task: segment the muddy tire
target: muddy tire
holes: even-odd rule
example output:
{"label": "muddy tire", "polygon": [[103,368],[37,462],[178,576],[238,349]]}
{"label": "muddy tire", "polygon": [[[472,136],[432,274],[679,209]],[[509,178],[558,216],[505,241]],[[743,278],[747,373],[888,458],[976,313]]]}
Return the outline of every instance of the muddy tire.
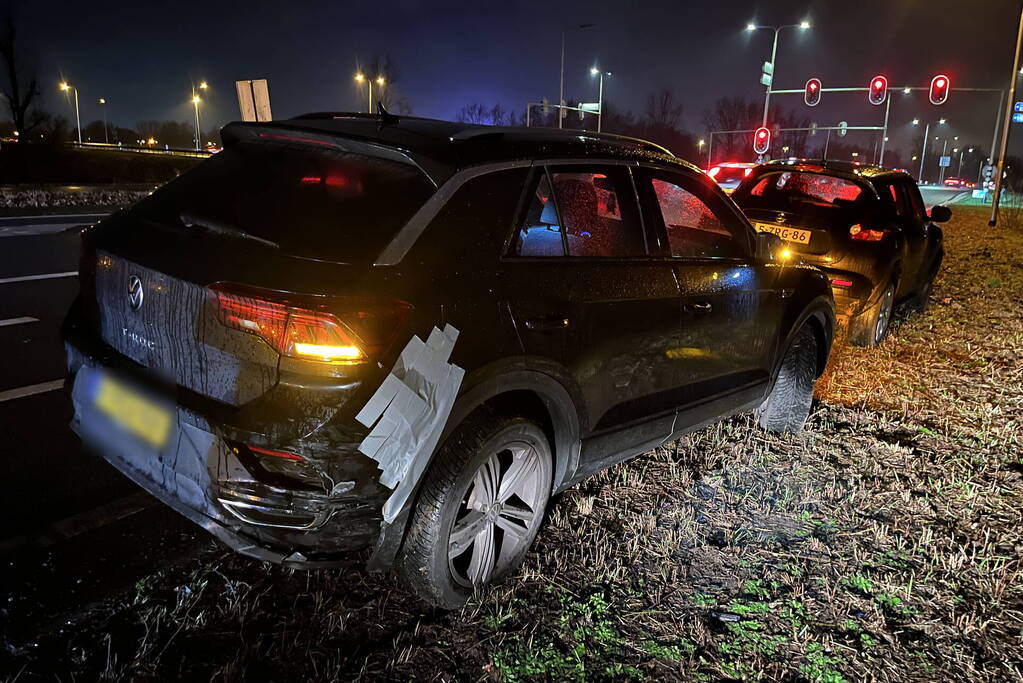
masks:
{"label": "muddy tire", "polygon": [[849,323],[848,338],[850,344],[865,347],[874,347],[880,344],[888,333],[891,320],[894,309],[895,283],[891,282],[887,286],[876,303],[858,315],[852,318]]}
{"label": "muddy tire", "polygon": [[424,601],[447,610],[462,606],[476,587],[499,581],[519,566],[536,536],[550,498],[553,458],[545,433],[537,424],[520,417],[501,417],[480,409],[464,421],[447,439],[428,470],[410,518],[408,534],[395,562],[400,579]]}
{"label": "muddy tire", "polygon": [[785,354],[775,384],[767,398],[756,411],[757,421],[763,429],[777,433],[796,433],[802,429],[808,417],[812,401],[814,385],[817,375],[817,340],[809,326],[805,324],[797,333]]}

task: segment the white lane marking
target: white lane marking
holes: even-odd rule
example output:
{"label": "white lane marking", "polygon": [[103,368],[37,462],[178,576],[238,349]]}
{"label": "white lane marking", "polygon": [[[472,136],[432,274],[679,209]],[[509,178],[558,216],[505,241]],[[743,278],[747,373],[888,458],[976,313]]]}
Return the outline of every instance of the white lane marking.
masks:
{"label": "white lane marking", "polygon": [[36,318],[32,317],[20,317],[8,319],[4,319],[0,320],[0,327],[9,326],[27,323],[36,322],[40,321]]}
{"label": "white lane marking", "polygon": [[67,272],[22,276],[0,279],[0,284],[47,279],[69,277],[78,275],[78,271],[67,271]]}
{"label": "white lane marking", "polygon": [[59,389],[64,385],[64,380],[60,379],[33,385],[26,386],[18,388],[0,392],[0,403],[7,401],[43,393]]}

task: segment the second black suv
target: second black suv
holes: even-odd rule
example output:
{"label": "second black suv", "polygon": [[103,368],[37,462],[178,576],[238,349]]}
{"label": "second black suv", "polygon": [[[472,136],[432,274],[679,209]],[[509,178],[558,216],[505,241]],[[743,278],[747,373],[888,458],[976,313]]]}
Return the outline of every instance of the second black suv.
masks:
{"label": "second black suv", "polygon": [[943,259],[943,232],[935,223],[951,219],[951,209],[938,205],[927,212],[915,179],[905,173],[880,167],[847,162],[789,159],[758,165],[731,196],[760,231],[773,233],[785,240],[788,249],[803,261],[818,266],[829,276],[840,319],[848,322],[849,342],[862,346],[876,346],[885,338],[896,303],[910,300],[919,311],[926,308],[933,283]]}
{"label": "second black suv", "polygon": [[768,430],[800,430],[832,342],[834,312],[829,283],[819,270],[771,258],[778,238],[757,235],[742,214],[707,175],[646,142],[580,132],[482,127],[421,119],[319,114],[271,124],[230,124],[223,131],[224,151],[83,235],[82,291],[65,324],[75,428],[84,441],[136,482],[243,554],[298,567],[330,566],[354,549],[372,544],[371,568],[394,568],[423,598],[445,607],[459,606],[476,587],[516,568],[538,532],[549,497],[593,473],[730,414],[755,409]]}

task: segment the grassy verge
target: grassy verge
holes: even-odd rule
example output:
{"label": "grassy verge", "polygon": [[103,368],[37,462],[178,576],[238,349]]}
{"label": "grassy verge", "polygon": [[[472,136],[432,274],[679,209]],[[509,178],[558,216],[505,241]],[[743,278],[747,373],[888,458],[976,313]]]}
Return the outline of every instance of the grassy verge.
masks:
{"label": "grassy verge", "polygon": [[427,610],[387,580],[357,571],[294,572],[260,565],[213,548],[187,565],[147,577],[131,591],[76,615],[62,631],[44,634],[35,647],[15,646],[11,654],[30,673],[118,679],[317,680],[368,678],[516,681],[630,679],[729,680],[1018,680],[1023,674],[1023,467],[1020,426],[1023,415],[1023,232],[987,229],[983,209],[959,209],[946,230],[947,256],[927,313],[898,321],[882,347],[871,351],[838,345],[822,382],[807,432],[780,439],[757,430],[747,416],[734,419],[614,468],[560,496],[535,549],[515,580],[477,596],[463,611],[449,614]]}

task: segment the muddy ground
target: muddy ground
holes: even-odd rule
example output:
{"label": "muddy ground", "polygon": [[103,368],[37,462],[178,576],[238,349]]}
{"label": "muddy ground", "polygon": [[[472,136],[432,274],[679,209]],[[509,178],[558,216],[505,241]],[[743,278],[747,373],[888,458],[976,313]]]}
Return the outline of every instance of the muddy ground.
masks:
{"label": "muddy ground", "polygon": [[1023,465],[1020,426],[1023,410],[1023,230],[987,228],[983,210],[962,209],[945,229],[948,253],[926,314],[900,317],[882,348],[870,350],[837,345],[804,434],[786,439],[764,434],[743,415],[605,472],[557,498],[535,548],[514,580],[481,594],[460,612],[444,613],[426,608],[386,578],[351,570],[298,572],[256,563],[212,545],[169,568],[157,568],[131,589],[41,624],[34,637],[7,642],[0,666],[14,680],[345,680],[353,678],[409,680],[754,680],[859,681],[1020,680],[1023,676]]}

